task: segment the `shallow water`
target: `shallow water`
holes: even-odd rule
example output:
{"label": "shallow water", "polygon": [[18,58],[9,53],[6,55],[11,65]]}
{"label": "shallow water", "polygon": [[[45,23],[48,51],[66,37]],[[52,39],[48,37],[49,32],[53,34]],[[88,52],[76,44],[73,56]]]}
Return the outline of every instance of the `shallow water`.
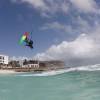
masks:
{"label": "shallow water", "polygon": [[[64,71],[64,73],[60,72],[62,73],[55,72],[55,75],[54,72],[50,74],[45,73],[35,74],[30,73],[22,74],[4,75],[0,75],[0,100],[100,100],[100,71],[82,71],[78,70],[80,71]],[[48,76],[49,75],[51,76]]]}

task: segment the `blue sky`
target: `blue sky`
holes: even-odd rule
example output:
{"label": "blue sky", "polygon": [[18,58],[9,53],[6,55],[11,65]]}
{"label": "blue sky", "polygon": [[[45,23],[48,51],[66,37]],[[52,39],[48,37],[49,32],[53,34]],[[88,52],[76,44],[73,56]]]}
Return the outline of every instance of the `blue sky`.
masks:
{"label": "blue sky", "polygon": [[[91,53],[92,52],[94,59],[95,57],[99,58],[99,56],[97,57],[99,49],[99,46],[97,46],[99,39],[99,35],[100,29],[99,31],[100,21],[100,1],[98,0],[47,0],[0,0],[0,53],[2,54],[6,54],[10,56],[14,56],[19,57],[19,56],[23,57],[31,57],[35,56],[35,57],[39,56],[39,58],[44,59],[65,59],[69,62],[77,61],[81,58],[84,63],[83,59],[88,59],[91,61],[88,56],[87,54]],[[19,45],[18,42],[22,34],[27,31],[31,32],[33,32],[32,35],[34,43],[34,49],[32,50],[26,47]],[[93,51],[91,51],[90,48],[97,48]],[[75,45],[80,45],[83,47],[78,47]],[[77,43],[82,43],[80,42],[83,41],[83,44],[79,44]],[[76,48],[80,48],[79,49],[75,51]],[[93,41],[93,44],[90,42]],[[78,50],[78,54],[76,53]],[[76,55],[80,55],[79,57]],[[89,40],[90,38],[90,41],[86,41]],[[97,54],[95,53],[98,52]]]}
{"label": "blue sky", "polygon": [[[0,32],[1,36],[0,37],[0,44],[1,48],[0,52],[6,54],[13,56],[13,55],[18,56],[16,55],[20,56],[18,55],[25,56],[29,56],[33,53],[34,54],[46,48],[46,46],[50,45],[50,43],[51,42],[50,39],[54,38],[53,37],[51,34],[47,34],[42,32],[43,31],[39,31],[39,28],[45,23],[47,19],[41,17],[41,15],[34,9],[30,9],[32,8],[27,7],[27,5],[21,4],[12,3],[10,0],[6,1],[8,0],[3,0],[1,1],[0,2],[1,5],[0,10],[0,28],[1,26]],[[30,50],[29,48],[23,47],[18,44],[18,42],[21,36],[24,32],[25,32],[28,31],[30,32],[33,31],[32,38],[33,36],[34,44],[34,50]],[[48,44],[48,41],[50,41],[50,42]],[[46,44],[45,41],[47,41],[47,42]]]}

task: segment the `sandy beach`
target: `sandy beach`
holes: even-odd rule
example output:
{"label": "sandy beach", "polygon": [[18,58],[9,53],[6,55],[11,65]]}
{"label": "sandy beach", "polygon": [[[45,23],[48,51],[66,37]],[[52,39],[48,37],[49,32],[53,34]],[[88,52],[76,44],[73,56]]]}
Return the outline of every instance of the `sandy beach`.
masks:
{"label": "sandy beach", "polygon": [[11,74],[16,73],[14,70],[0,70],[0,74]]}

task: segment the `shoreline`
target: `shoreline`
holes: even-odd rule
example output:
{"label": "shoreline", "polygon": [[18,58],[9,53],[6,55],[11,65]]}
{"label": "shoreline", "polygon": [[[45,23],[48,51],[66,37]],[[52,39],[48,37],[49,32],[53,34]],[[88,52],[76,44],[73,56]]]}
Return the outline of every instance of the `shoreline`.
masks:
{"label": "shoreline", "polygon": [[1,69],[0,72],[0,74],[13,74],[17,72],[13,70],[5,70]]}
{"label": "shoreline", "polygon": [[27,73],[36,72],[34,73],[38,72],[36,73],[47,72],[51,72],[61,70],[59,69],[47,70],[25,70],[19,69],[21,70],[9,69],[0,69],[0,74],[16,74],[21,73],[25,73],[29,72]]}

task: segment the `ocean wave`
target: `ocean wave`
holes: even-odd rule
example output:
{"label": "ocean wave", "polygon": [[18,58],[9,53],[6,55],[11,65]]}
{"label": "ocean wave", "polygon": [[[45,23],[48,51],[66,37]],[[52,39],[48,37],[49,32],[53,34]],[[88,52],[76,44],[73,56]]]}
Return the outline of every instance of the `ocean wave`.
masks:
{"label": "ocean wave", "polygon": [[100,64],[95,64],[97,65],[91,65],[85,66],[75,67],[63,69],[54,71],[50,71],[38,73],[24,74],[24,73],[19,76],[26,76],[24,77],[29,76],[52,76],[65,73],[75,71],[95,71],[100,70]]}

